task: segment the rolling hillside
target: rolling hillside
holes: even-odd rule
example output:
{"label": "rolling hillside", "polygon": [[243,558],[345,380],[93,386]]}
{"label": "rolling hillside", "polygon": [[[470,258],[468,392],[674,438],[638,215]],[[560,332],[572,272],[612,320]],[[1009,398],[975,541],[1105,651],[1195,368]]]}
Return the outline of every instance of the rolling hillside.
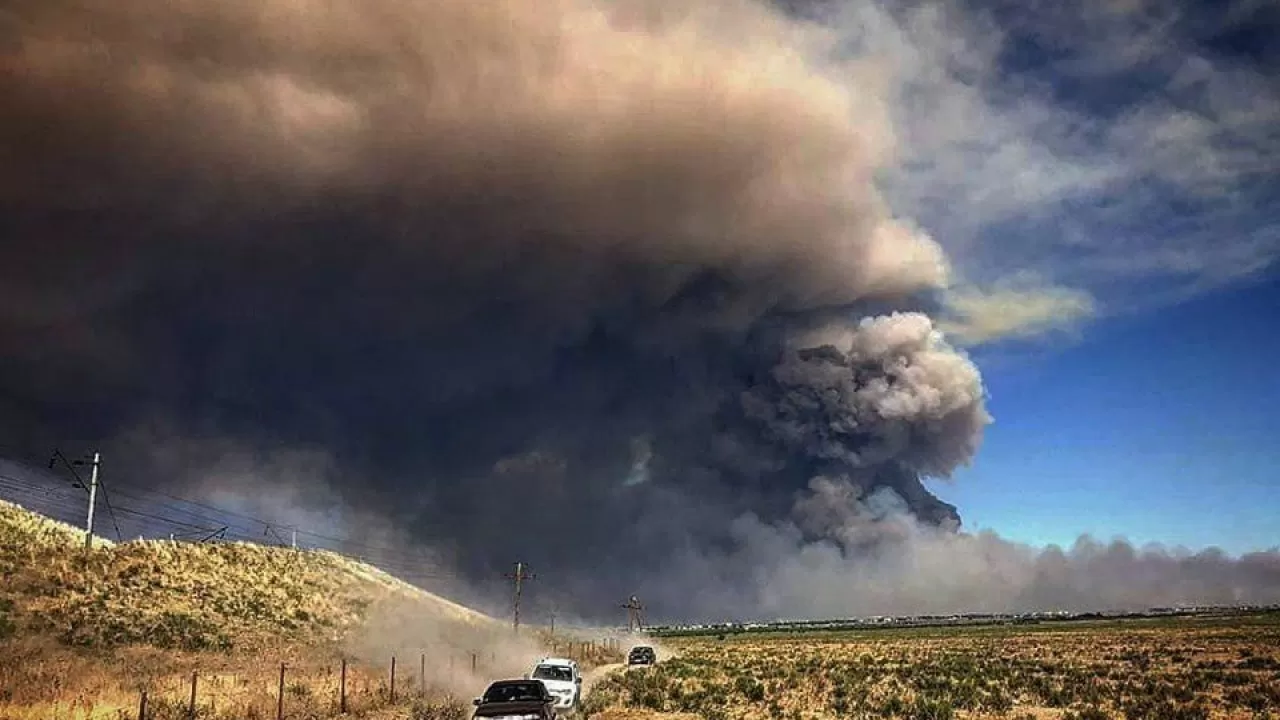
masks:
{"label": "rolling hillside", "polygon": [[[466,715],[461,699],[480,691],[492,678],[517,676],[554,647],[536,630],[513,637],[510,625],[398,580],[379,569],[332,552],[261,546],[249,543],[199,543],[146,540],[115,543],[96,537],[92,551],[85,552],[83,531],[0,500],[0,719],[115,720],[138,717],[142,693],[147,693],[147,720],[188,719],[193,696],[198,718],[214,720],[275,717],[278,702],[290,709],[285,717],[456,718]],[[587,667],[618,660],[617,652],[580,634],[568,647],[563,632],[555,638]],[[347,714],[340,713],[339,666],[347,662]],[[388,669],[393,656],[402,662],[397,694],[391,692]]]}
{"label": "rolling hillside", "polygon": [[377,608],[395,606],[418,617],[468,630],[497,629],[498,621],[400,581],[375,568],[326,551],[301,551],[243,543],[195,543],[143,540],[117,544],[98,538],[89,554],[83,551],[83,531],[0,501],[0,632],[10,635],[45,635],[71,646],[108,647],[140,643],[162,648],[188,650],[261,648],[282,643],[320,645],[342,642],[363,627]]}

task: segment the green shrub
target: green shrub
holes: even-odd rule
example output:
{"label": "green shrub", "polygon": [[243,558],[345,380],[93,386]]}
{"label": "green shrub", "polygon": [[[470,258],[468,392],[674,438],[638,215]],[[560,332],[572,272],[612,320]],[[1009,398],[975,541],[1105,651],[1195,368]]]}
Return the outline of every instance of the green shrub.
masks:
{"label": "green shrub", "polygon": [[735,679],[735,689],[745,697],[750,702],[757,703],[763,701],[765,696],[765,690],[763,686],[753,678],[742,674]]}
{"label": "green shrub", "polygon": [[954,720],[954,709],[949,701],[942,699],[931,700],[918,697],[912,705],[910,711],[910,717],[914,720]]}

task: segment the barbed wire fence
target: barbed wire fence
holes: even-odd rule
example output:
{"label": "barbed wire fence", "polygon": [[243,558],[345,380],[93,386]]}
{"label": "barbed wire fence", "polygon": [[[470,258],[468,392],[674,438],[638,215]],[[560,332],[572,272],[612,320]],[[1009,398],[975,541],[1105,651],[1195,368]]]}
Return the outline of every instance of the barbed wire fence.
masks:
{"label": "barbed wire fence", "polygon": [[[444,684],[433,684],[426,671],[428,658],[439,663],[440,657],[421,652],[414,663],[396,662],[402,658],[392,655],[386,665],[378,666],[345,658],[337,661],[302,667],[283,662],[270,671],[193,672],[155,682],[139,690],[136,713],[130,713],[127,720],[184,720],[243,715],[280,720],[313,716],[317,712],[345,714],[358,714],[382,708],[415,703],[432,698],[459,701]],[[464,653],[477,674],[487,669],[478,652]],[[416,667],[416,672],[406,672],[406,664]]]}
{"label": "barbed wire fence", "polygon": [[[437,710],[467,710],[466,699],[458,695],[460,677],[479,689],[488,675],[501,680],[503,665],[492,653],[479,650],[460,652],[453,647],[438,651],[424,650],[416,654],[390,655],[384,663],[362,661],[349,657],[320,659],[309,663],[297,658],[271,666],[264,663],[251,669],[225,666],[174,673],[139,683],[127,710],[121,710],[119,698],[81,697],[70,706],[55,709],[86,720],[211,720],[215,719],[297,720],[348,714],[355,716],[382,709],[435,703]],[[553,652],[583,662],[617,647],[616,639],[561,641]]]}

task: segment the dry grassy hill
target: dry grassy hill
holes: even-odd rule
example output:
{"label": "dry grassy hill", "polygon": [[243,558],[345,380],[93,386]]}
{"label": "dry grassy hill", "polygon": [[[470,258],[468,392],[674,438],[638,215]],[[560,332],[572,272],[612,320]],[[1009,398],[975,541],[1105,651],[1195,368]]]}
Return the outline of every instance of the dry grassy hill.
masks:
{"label": "dry grassy hill", "polygon": [[491,618],[397,580],[375,568],[327,551],[301,551],[243,543],[204,544],[166,541],[136,541],[119,544],[96,538],[92,552],[83,552],[83,531],[52,520],[0,501],[0,634],[51,635],[67,645],[105,647],[144,643],[155,647],[188,650],[251,648],[286,643],[340,643],[349,632],[360,627],[374,607],[393,602],[441,622],[479,628],[498,626]]}
{"label": "dry grassy hill", "polygon": [[[200,718],[276,717],[280,663],[287,664],[287,717],[337,717],[340,658],[350,661],[348,706],[370,717],[437,717],[458,715],[460,705],[427,705],[427,714],[412,710],[427,698],[466,697],[493,679],[525,673],[531,661],[549,649],[535,632],[514,639],[509,625],[398,580],[376,568],[327,551],[297,550],[244,543],[199,543],[141,540],[117,544],[95,537],[93,550],[85,552],[83,531],[0,500],[0,716],[3,720],[135,718],[142,690],[149,693],[147,720],[187,717],[192,673],[199,676],[197,699]],[[579,658],[589,665],[617,659],[578,641]],[[391,656],[400,658],[399,694],[391,696],[387,670]]]}

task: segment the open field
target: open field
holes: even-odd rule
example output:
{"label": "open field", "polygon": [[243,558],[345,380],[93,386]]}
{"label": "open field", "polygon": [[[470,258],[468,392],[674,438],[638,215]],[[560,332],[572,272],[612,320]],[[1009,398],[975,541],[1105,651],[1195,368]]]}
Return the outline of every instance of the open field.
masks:
{"label": "open field", "polygon": [[[85,554],[81,531],[0,502],[0,720],[133,720],[145,690],[149,720],[189,719],[191,706],[199,720],[273,719],[281,707],[289,720],[358,716],[372,720],[466,718],[471,710],[464,702],[492,679],[521,675],[537,655],[549,652],[578,658],[591,673],[593,688],[584,710],[602,720],[674,718],[801,720],[846,717],[940,720],[978,718],[1089,720],[1108,718],[1179,720],[1280,717],[1280,613],[948,627],[885,628],[836,632],[766,633],[660,639],[660,666],[606,676],[602,666],[621,661],[620,646],[559,635],[557,647],[533,627],[515,639],[508,625],[406,584],[375,569],[339,555],[237,543],[207,544],[144,541],[99,545]],[[341,659],[348,660],[346,715],[341,715]],[[390,690],[391,657],[399,660],[395,695]]]}
{"label": "open field", "polygon": [[1246,616],[1068,623],[1046,625],[895,629],[837,633],[765,634],[664,640],[679,655],[651,669],[619,674],[600,684],[586,709],[594,716],[609,720],[669,717],[682,712],[706,718],[803,720],[842,717],[942,720],[950,718],[1175,719],[1280,717],[1280,613],[1260,613]]}

